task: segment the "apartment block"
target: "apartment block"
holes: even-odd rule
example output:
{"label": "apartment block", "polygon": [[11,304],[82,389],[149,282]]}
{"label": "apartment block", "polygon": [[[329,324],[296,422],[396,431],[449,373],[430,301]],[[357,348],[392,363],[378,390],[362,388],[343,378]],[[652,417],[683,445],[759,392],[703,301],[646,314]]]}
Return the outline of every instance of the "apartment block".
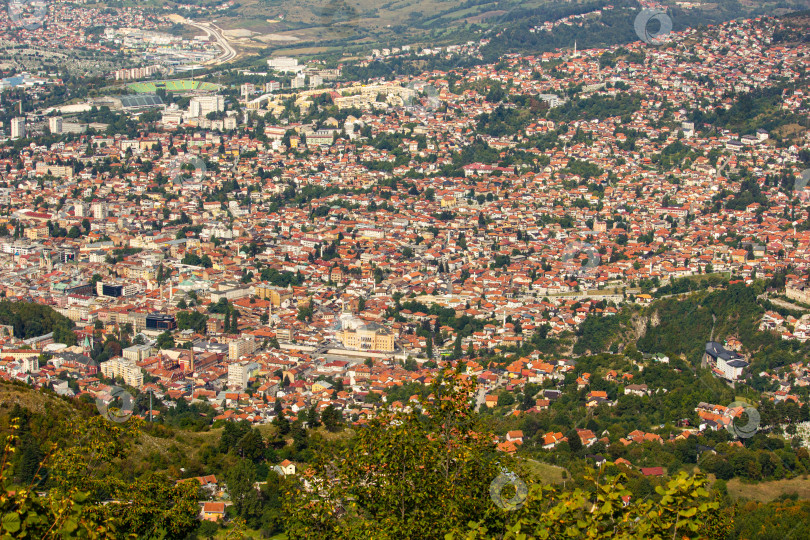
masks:
{"label": "apartment block", "polygon": [[132,360],[121,357],[115,357],[101,364],[101,370],[104,376],[111,378],[121,377],[127,385],[137,388],[140,388],[143,384],[143,374],[141,368]]}

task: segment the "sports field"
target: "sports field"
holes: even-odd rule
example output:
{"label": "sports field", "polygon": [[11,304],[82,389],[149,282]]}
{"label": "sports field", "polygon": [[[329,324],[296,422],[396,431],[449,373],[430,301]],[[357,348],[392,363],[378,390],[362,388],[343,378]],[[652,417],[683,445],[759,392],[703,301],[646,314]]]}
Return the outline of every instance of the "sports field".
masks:
{"label": "sports field", "polygon": [[215,91],[219,89],[219,85],[211,83],[199,81],[179,79],[175,80],[140,82],[132,83],[128,85],[129,89],[139,93],[155,93],[158,88],[163,88],[168,92],[210,91]]}

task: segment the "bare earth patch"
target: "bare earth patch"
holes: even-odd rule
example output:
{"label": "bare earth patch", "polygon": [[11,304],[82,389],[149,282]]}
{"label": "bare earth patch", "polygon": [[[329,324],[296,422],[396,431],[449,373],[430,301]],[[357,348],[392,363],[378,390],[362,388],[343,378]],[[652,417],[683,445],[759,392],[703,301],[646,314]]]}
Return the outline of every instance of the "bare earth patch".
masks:
{"label": "bare earth patch", "polygon": [[256,38],[254,38],[265,43],[270,42],[292,42],[299,41],[299,38],[295,36],[287,34],[266,34]]}
{"label": "bare earth patch", "polygon": [[238,38],[243,37],[251,37],[257,33],[250,30],[241,28],[237,29],[224,30],[222,33],[228,37],[234,37]]}

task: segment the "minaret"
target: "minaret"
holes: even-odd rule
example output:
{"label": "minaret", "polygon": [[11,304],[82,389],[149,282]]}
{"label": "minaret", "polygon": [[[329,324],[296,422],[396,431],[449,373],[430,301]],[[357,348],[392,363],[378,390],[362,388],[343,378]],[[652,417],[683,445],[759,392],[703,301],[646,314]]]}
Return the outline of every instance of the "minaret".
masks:
{"label": "minaret", "polygon": [[575,42],[573,54],[573,58],[576,58],[577,56],[577,43],[575,39]]}

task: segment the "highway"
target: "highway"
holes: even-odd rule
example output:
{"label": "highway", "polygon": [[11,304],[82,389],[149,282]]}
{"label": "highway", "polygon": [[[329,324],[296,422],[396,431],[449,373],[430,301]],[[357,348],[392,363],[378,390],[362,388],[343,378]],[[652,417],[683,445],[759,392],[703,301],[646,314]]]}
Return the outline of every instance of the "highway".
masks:
{"label": "highway", "polygon": [[221,29],[217,27],[212,23],[199,23],[184,19],[184,24],[195,27],[205,32],[208,37],[214,36],[218,45],[223,51],[221,55],[205,63],[217,65],[226,63],[232,60],[237,56],[237,52],[228,42],[224,36]]}

